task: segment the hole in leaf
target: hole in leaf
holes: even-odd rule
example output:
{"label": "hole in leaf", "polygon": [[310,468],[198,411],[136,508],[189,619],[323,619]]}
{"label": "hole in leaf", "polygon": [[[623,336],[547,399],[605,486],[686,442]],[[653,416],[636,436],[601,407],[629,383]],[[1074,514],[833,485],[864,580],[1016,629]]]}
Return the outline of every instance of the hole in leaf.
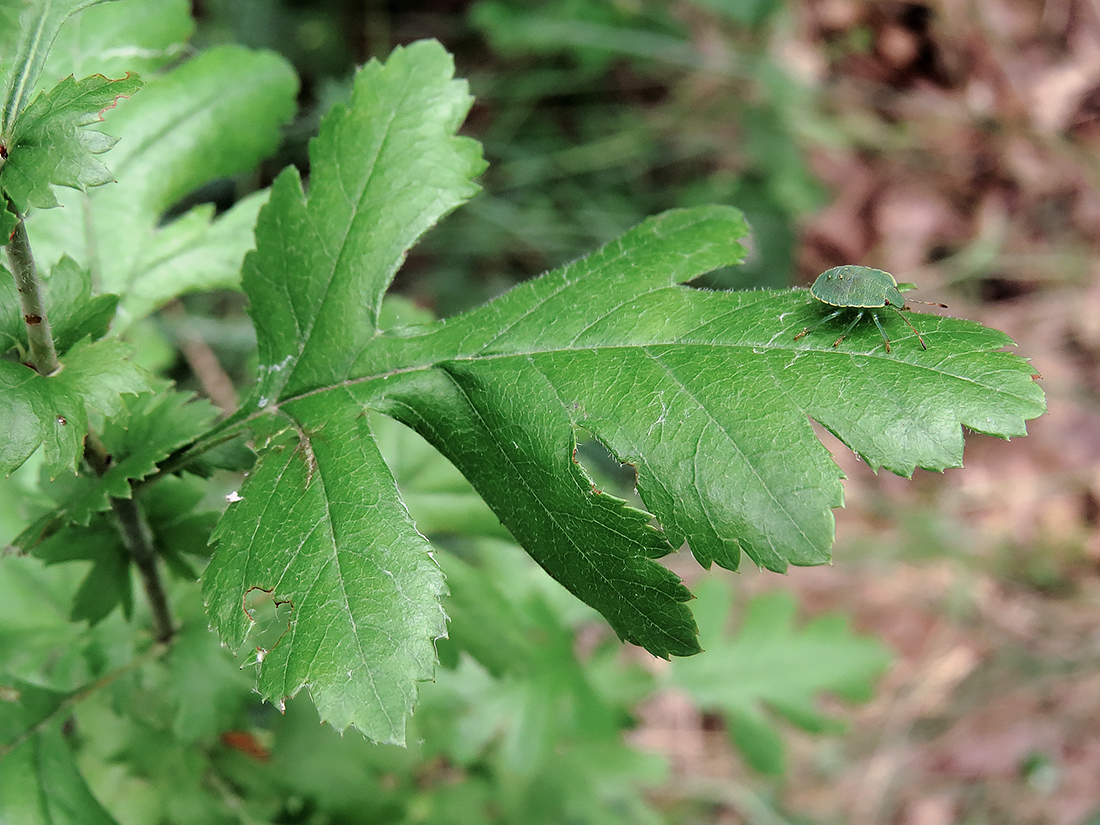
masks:
{"label": "hole in leaf", "polygon": [[640,504],[635,491],[637,480],[637,471],[633,465],[621,463],[602,442],[582,429],[578,434],[578,443],[573,457],[576,462],[582,466],[594,483],[597,489]]}
{"label": "hole in leaf", "polygon": [[239,657],[259,663],[274,648],[289,629],[293,610],[293,606],[289,601],[277,599],[271,592],[258,588],[252,588],[245,595],[243,602],[244,609],[253,622],[245,643],[237,653]]}

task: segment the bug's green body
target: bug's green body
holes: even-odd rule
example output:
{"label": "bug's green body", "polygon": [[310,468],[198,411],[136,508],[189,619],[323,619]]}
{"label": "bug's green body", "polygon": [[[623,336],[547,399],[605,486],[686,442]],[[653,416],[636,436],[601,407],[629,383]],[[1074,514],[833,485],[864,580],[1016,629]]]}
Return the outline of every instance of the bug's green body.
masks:
{"label": "bug's green body", "polygon": [[882,270],[860,266],[846,265],[833,268],[819,275],[810,290],[812,296],[819,301],[838,308],[794,337],[800,338],[819,326],[851,309],[856,311],[856,317],[844,330],[832,346],[837,347],[866,314],[870,314],[883,339],[887,353],[891,352],[890,341],[876,310],[888,307],[896,311],[914,333],[923,348],[928,349],[921,335],[901,312],[907,311],[906,301],[894,277],[889,273]]}
{"label": "bug's green body", "polygon": [[847,265],[830,269],[819,276],[811,288],[811,295],[821,302],[838,307],[879,308],[891,305],[901,310],[905,305],[905,300],[898,288],[897,283],[892,275],[882,270],[858,266]]}

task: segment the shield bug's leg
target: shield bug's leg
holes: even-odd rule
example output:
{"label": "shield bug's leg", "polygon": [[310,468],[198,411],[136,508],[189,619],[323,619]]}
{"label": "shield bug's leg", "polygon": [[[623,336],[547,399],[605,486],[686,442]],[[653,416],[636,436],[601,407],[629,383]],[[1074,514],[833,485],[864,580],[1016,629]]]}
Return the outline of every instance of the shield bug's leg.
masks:
{"label": "shield bug's leg", "polygon": [[[901,311],[897,310],[899,315],[915,334],[923,349],[927,351],[927,347],[922,337],[919,332],[915,327]],[[889,347],[887,345],[887,351],[889,351]],[[885,338],[885,333],[883,333],[883,334]]]}
{"label": "shield bug's leg", "polygon": [[834,348],[839,346],[839,345],[855,327],[863,317],[866,310],[860,309],[851,323],[846,327],[842,333],[836,340],[833,345]]}
{"label": "shield bug's leg", "polygon": [[891,354],[890,340],[879,318],[877,313],[873,312],[871,314],[875,324],[880,332],[884,342],[886,352]]}
{"label": "shield bug's leg", "polygon": [[839,316],[843,311],[843,309],[839,309],[823,317],[813,324],[803,329],[803,331],[794,336],[795,340],[799,339],[823,324]]}

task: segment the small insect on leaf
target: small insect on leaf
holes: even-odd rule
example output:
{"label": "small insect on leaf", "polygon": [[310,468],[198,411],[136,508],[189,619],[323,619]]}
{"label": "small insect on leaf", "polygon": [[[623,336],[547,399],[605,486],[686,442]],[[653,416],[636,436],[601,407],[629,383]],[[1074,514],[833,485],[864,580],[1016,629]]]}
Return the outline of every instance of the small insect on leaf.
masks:
{"label": "small insect on leaf", "polygon": [[[910,310],[902,293],[916,287],[910,283],[899,284],[890,273],[878,269],[853,265],[846,265],[830,269],[818,276],[810,290],[811,295],[820,302],[836,309],[796,335],[796,340],[806,335],[818,327],[844,314],[854,311],[855,316],[832,345],[836,348],[868,313],[882,336],[887,354],[891,352],[890,340],[878,314],[878,310],[888,308],[896,312],[915,334],[923,349],[928,348],[920,333],[902,313]],[[946,308],[945,304],[913,300],[913,302]]]}

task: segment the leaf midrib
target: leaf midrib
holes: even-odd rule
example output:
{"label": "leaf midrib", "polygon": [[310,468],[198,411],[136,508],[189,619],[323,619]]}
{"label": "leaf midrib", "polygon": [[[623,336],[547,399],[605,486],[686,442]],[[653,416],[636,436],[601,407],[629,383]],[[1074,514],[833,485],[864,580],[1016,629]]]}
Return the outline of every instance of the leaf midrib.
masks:
{"label": "leaf midrib", "polygon": [[[332,301],[334,283],[344,263],[348,245],[348,239],[363,210],[363,205],[372,189],[380,158],[391,140],[392,126],[398,115],[405,110],[411,77],[406,74],[400,88],[399,103],[388,109],[384,128],[373,157],[370,162],[370,169],[342,233],[335,257],[325,250],[334,263],[327,275],[324,292],[308,327],[298,338],[300,345],[292,368],[287,373],[285,382],[290,384],[312,341],[313,332],[319,320],[326,315],[326,309]],[[338,185],[342,194],[344,190],[339,163],[333,171],[336,178],[332,185]],[[303,212],[312,225],[313,217],[309,207],[312,196],[312,189]],[[314,230],[314,234],[323,248],[326,237],[325,233]],[[333,133],[337,132],[344,123],[338,122],[333,125]]]}

